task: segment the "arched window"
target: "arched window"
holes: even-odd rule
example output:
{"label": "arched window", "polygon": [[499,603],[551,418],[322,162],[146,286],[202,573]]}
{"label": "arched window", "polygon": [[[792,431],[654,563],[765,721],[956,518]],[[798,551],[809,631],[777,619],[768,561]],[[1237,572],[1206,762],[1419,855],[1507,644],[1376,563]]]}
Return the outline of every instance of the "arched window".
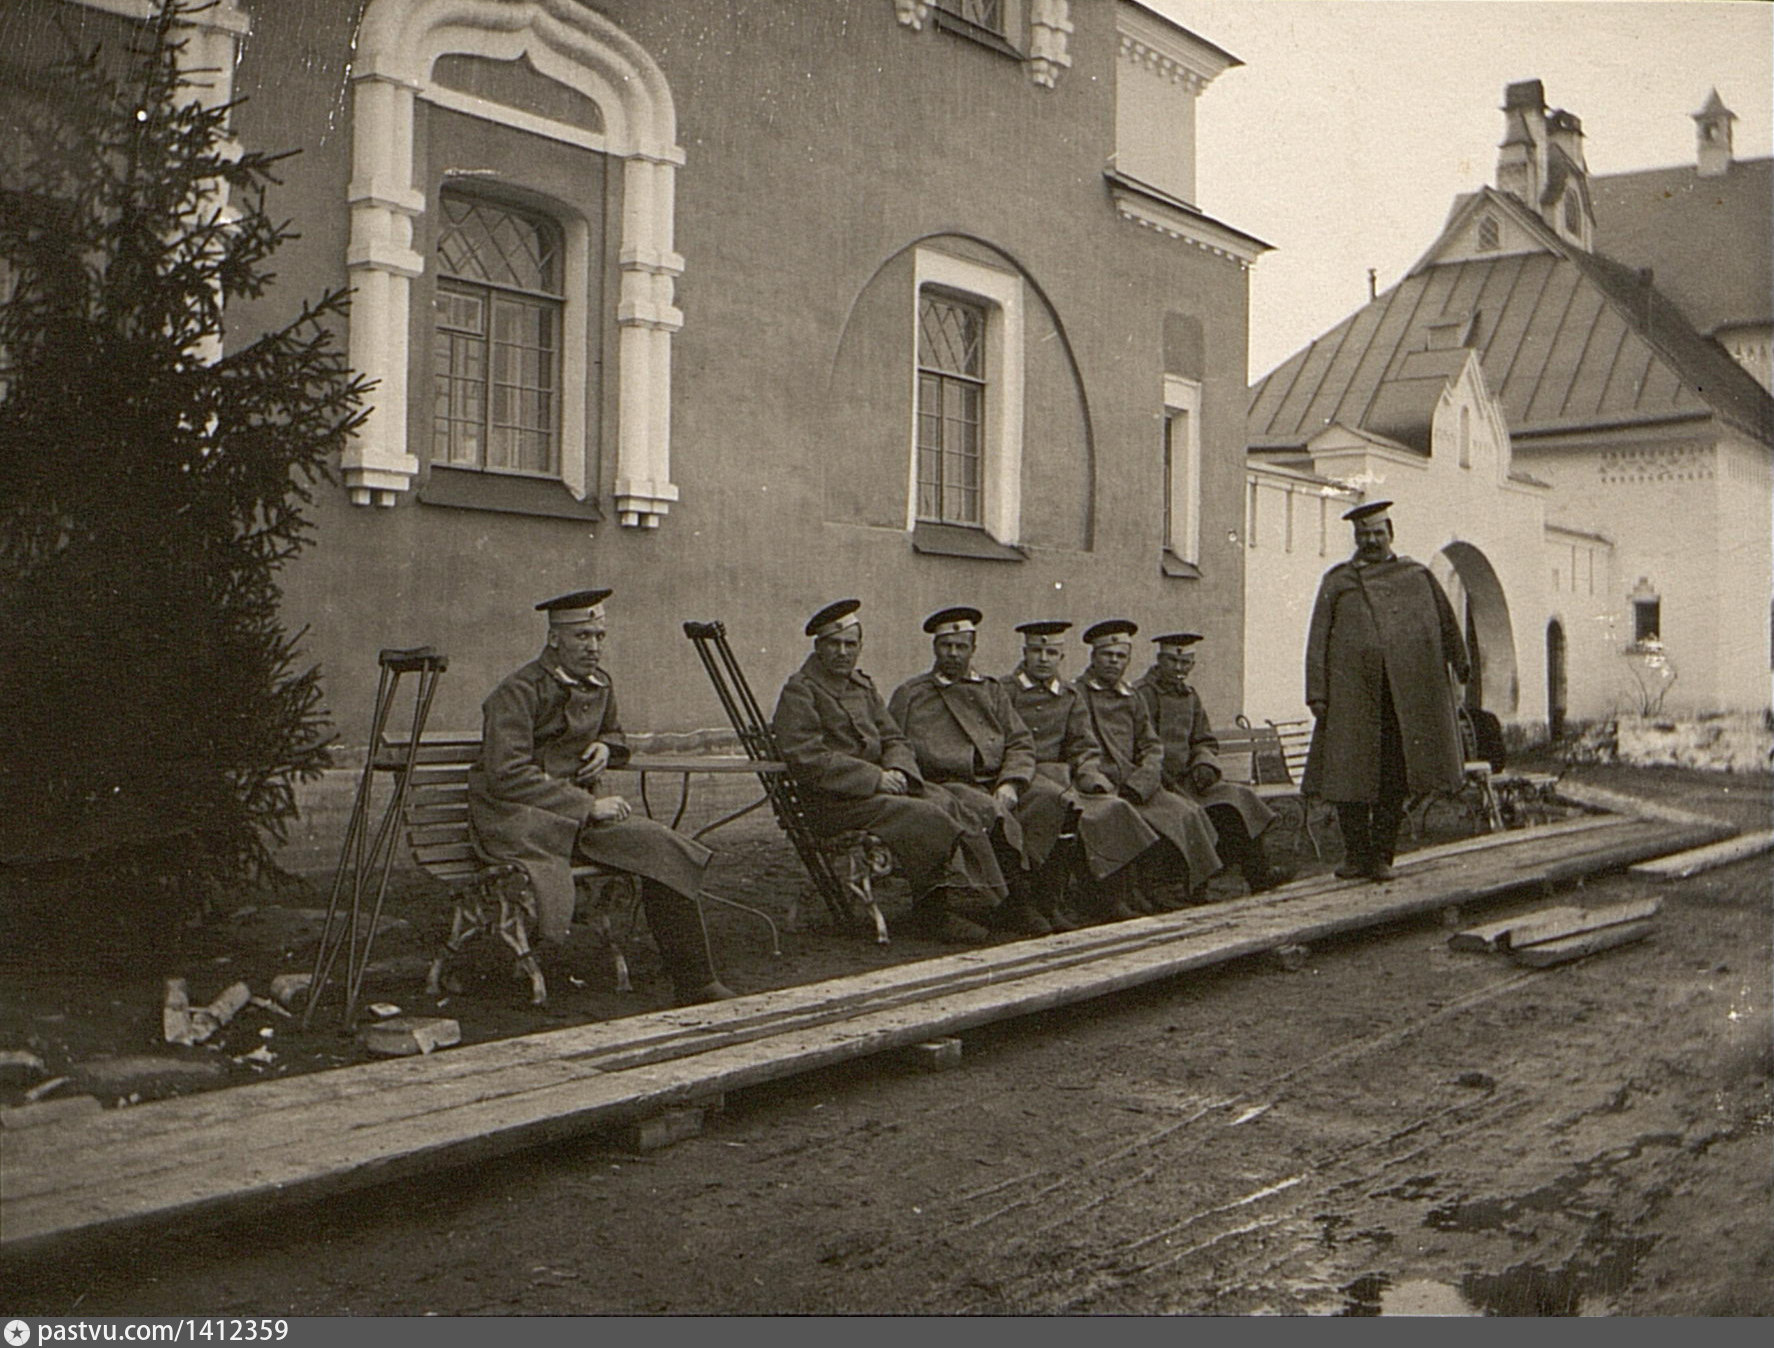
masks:
{"label": "arched window", "polygon": [[[577,503],[598,494],[592,409],[614,403],[614,415],[596,418],[615,426],[612,490],[622,526],[654,528],[679,496],[670,471],[671,338],[683,323],[674,292],[684,262],[674,249],[674,175],[682,162],[671,89],[654,58],[614,22],[578,0],[369,0],[359,24],[353,65],[351,231],[347,262],[354,291],[348,354],[353,367],[376,382],[373,413],[346,451],[340,466],[353,504],[392,506],[413,484],[426,444],[436,465],[554,476]],[[556,281],[523,285],[483,254],[484,273],[440,266],[438,248],[457,226],[437,216],[451,193],[438,188],[438,176],[508,161],[481,133],[486,127],[574,150],[596,165],[546,184],[501,171],[499,196],[460,195],[505,218],[505,231],[565,238]],[[466,167],[423,162],[416,127],[421,102],[435,115],[462,118],[429,152],[433,161],[468,127],[484,157]],[[447,360],[424,387],[408,390],[409,348],[421,340]],[[531,196],[574,204],[556,217],[530,210]],[[434,401],[447,383],[441,456]],[[607,261],[618,287],[608,297],[596,290]],[[467,401],[480,381],[487,384],[482,411],[474,414]],[[614,333],[616,350],[589,352],[606,328]],[[410,318],[432,296],[436,319]],[[534,168],[546,158],[538,152],[523,157]],[[473,363],[486,360],[483,382]]]}

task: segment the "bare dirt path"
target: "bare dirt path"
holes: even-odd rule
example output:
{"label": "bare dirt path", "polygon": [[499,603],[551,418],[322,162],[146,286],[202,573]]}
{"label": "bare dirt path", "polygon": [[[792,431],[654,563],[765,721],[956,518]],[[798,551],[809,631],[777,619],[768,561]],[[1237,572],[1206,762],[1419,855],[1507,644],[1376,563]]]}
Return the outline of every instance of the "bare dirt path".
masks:
{"label": "bare dirt path", "polygon": [[[12,1278],[17,1310],[40,1313],[937,1313],[1514,1313],[1763,1314],[1774,1311],[1770,872],[1765,857],[1664,887],[1621,876],[1590,885],[1593,902],[1661,893],[1665,912],[1654,939],[1565,967],[1529,972],[1499,956],[1451,953],[1442,928],[1420,923],[1318,949],[1297,973],[1252,961],[968,1036],[962,1066],[934,1075],[879,1059],[731,1097],[702,1136],[642,1157],[589,1141],[319,1205]],[[1658,779],[1673,801],[1765,827],[1769,785],[1670,775]]]}

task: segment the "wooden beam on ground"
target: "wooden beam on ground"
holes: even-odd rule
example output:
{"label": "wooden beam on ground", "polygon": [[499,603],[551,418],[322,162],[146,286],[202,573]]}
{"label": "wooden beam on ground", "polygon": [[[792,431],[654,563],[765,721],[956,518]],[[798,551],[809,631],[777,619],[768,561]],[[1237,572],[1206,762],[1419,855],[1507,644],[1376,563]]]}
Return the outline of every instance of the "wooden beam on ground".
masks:
{"label": "wooden beam on ground", "polygon": [[242,1215],[632,1122],[722,1093],[873,1054],[949,1037],[992,1022],[1083,1001],[1201,968],[1520,892],[1554,873],[1585,874],[1715,839],[1720,829],[1617,817],[1582,830],[1528,829],[1420,854],[1385,885],[1317,876],[1242,900],[1049,936],[736,999],[162,1101],[10,1136],[0,1158],[0,1250],[10,1255],[59,1249],[76,1235],[130,1233],[171,1223]]}
{"label": "wooden beam on ground", "polygon": [[1448,944],[1451,949],[1466,952],[1494,952],[1504,950],[1507,945],[1506,939],[1512,928],[1539,920],[1571,918],[1584,911],[1574,906],[1557,906],[1475,925],[1450,936]]}
{"label": "wooden beam on ground", "polygon": [[1573,913],[1535,914],[1508,929],[1501,939],[1510,951],[1553,942],[1631,922],[1649,921],[1661,910],[1661,901],[1654,898],[1592,909],[1580,909]]}
{"label": "wooden beam on ground", "polygon": [[1561,779],[1555,793],[1561,798],[1587,808],[1680,824],[1717,826],[1723,833],[1734,834],[1738,831],[1735,827],[1716,818],[1590,784]]}
{"label": "wooden beam on ground", "polygon": [[1713,868],[1747,858],[1774,849],[1774,830],[1743,834],[1706,846],[1673,855],[1635,864],[1629,868],[1631,874],[1657,880],[1684,879]]}
{"label": "wooden beam on ground", "polygon": [[1510,950],[1511,958],[1517,962],[1532,967],[1541,968],[1582,958],[1596,953],[1640,940],[1651,934],[1656,924],[1652,920],[1613,925],[1562,939]]}

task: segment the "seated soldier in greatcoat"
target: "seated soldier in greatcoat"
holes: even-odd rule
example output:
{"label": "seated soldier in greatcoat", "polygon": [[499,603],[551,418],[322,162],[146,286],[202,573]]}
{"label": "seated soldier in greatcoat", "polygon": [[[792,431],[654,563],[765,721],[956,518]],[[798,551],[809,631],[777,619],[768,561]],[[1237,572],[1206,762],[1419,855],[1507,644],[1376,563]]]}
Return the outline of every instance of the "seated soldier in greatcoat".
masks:
{"label": "seated soldier in greatcoat", "polygon": [[1004,882],[984,834],[968,823],[957,800],[941,787],[924,781],[915,752],[877,693],[871,679],[856,667],[864,636],[857,599],[833,603],[812,616],[803,631],[814,640],[813,652],[782,687],[772,721],[772,731],[800,790],[815,829],[826,834],[862,828],[878,837],[892,852],[929,934],[938,939],[969,942],[989,940],[989,932],[951,910],[994,908],[1004,894]]}
{"label": "seated soldier in greatcoat", "polygon": [[1197,660],[1193,647],[1203,639],[1198,633],[1178,632],[1156,637],[1155,664],[1135,685],[1165,746],[1163,781],[1167,789],[1195,800],[1205,808],[1216,829],[1220,858],[1229,866],[1238,865],[1252,894],[1262,892],[1288,878],[1268,865],[1263,836],[1277,815],[1248,785],[1226,781],[1218,759],[1219,744],[1202,700],[1188,680]]}
{"label": "seated soldier in greatcoat", "polygon": [[1151,723],[1145,703],[1125,681],[1137,624],[1123,618],[1093,624],[1083,636],[1093,651],[1088,669],[1074,684],[1083,694],[1093,729],[1103,749],[1107,774],[1121,795],[1133,803],[1144,818],[1170,845],[1151,849],[1141,860],[1141,894],[1132,901],[1134,908],[1160,912],[1185,905],[1192,894],[1199,896],[1219,867],[1214,828],[1202,806],[1162,787],[1164,745]]}
{"label": "seated soldier in greatcoat", "polygon": [[923,630],[932,636],[933,669],[901,684],[891,697],[888,710],[906,733],[926,781],[943,785],[960,803],[974,827],[990,838],[1000,869],[1008,880],[1009,900],[998,909],[984,914],[991,925],[1027,935],[1047,935],[1053,928],[1031,902],[1029,875],[1046,863],[1068,818],[1061,786],[1037,774],[1034,740],[1002,685],[972,669],[981,612],[963,605],[942,610],[925,619]]}
{"label": "seated soldier in greatcoat", "polygon": [[[1130,864],[1161,840],[1129,801],[1120,798],[1104,770],[1103,753],[1090,724],[1089,712],[1077,687],[1059,676],[1065,653],[1064,635],[1074,624],[1062,620],[1024,622],[1015,629],[1025,637],[1021,663],[1000,681],[1035,740],[1038,774],[1066,789],[1066,799],[1075,812],[1073,823],[1086,880],[1080,903],[1083,919],[1115,920],[1136,915],[1125,900],[1133,875]],[[1058,852],[1033,876],[1033,901],[1052,925],[1063,930],[1078,923],[1064,903],[1069,859]]]}
{"label": "seated soldier in greatcoat", "polygon": [[642,906],[680,1006],[734,997],[716,976],[698,901],[710,850],[660,823],[635,815],[624,797],[597,791],[604,770],[623,766],[630,754],[619,720],[613,683],[601,664],[607,625],[604,604],[611,590],[576,591],[535,605],[549,616],[546,643],[540,655],[503,680],[484,701],[481,756],[467,777],[470,818],[476,849],[486,860],[519,864],[533,883],[540,941],[553,945],[567,940],[576,902],[572,865],[592,862],[639,876]]}

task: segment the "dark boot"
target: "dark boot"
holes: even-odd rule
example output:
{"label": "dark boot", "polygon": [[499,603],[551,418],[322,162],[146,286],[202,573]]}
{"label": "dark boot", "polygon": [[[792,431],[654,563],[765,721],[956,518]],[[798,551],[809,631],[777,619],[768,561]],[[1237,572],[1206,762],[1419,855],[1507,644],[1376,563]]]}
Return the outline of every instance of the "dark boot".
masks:
{"label": "dark boot", "polygon": [[[952,892],[949,887],[936,887],[914,902],[911,925],[915,933],[928,939],[951,944],[983,944],[991,941],[991,932],[984,926],[968,917],[964,917],[957,909],[981,910],[980,895],[972,891]],[[982,910],[982,917],[996,907],[995,903]]]}
{"label": "dark boot", "polygon": [[720,999],[736,995],[720,983],[713,962],[699,903],[652,880],[643,878],[641,882],[641,897],[648,925],[680,1004]]}
{"label": "dark boot", "polygon": [[1371,872],[1374,861],[1369,805],[1365,802],[1336,802],[1335,806],[1344,843],[1345,859],[1335,870],[1336,877],[1345,879],[1366,878]]}
{"label": "dark boot", "polygon": [[1255,895],[1276,887],[1292,878],[1291,874],[1269,865],[1263,840],[1259,837],[1251,840],[1248,852],[1242,859],[1242,870],[1250,894]]}
{"label": "dark boot", "polygon": [[1063,911],[1062,902],[1069,877],[1069,868],[1062,857],[1055,855],[1029,878],[1031,903],[1037,913],[1046,921],[1050,930],[1060,932],[1076,930],[1079,924]]}
{"label": "dark boot", "polygon": [[1095,882],[1092,903],[1089,910],[1095,921],[1104,923],[1121,921],[1140,916],[1128,902],[1128,896],[1136,887],[1131,872],[1133,866],[1127,866],[1109,876]]}
{"label": "dark boot", "polygon": [[1161,842],[1150,849],[1139,859],[1138,887],[1145,901],[1144,911],[1153,914],[1174,911],[1190,905],[1191,889],[1185,861],[1170,844]]}
{"label": "dark boot", "polygon": [[1403,821],[1403,801],[1399,799],[1383,799],[1374,806],[1372,820],[1373,863],[1369,873],[1372,879],[1384,881],[1394,878],[1393,863],[1398,833]]}
{"label": "dark boot", "polygon": [[1009,898],[989,915],[988,924],[996,930],[1018,935],[1043,936],[1051,934],[1053,929],[1036,907],[1032,898],[1032,885],[1028,876],[1024,873],[1011,882]]}

